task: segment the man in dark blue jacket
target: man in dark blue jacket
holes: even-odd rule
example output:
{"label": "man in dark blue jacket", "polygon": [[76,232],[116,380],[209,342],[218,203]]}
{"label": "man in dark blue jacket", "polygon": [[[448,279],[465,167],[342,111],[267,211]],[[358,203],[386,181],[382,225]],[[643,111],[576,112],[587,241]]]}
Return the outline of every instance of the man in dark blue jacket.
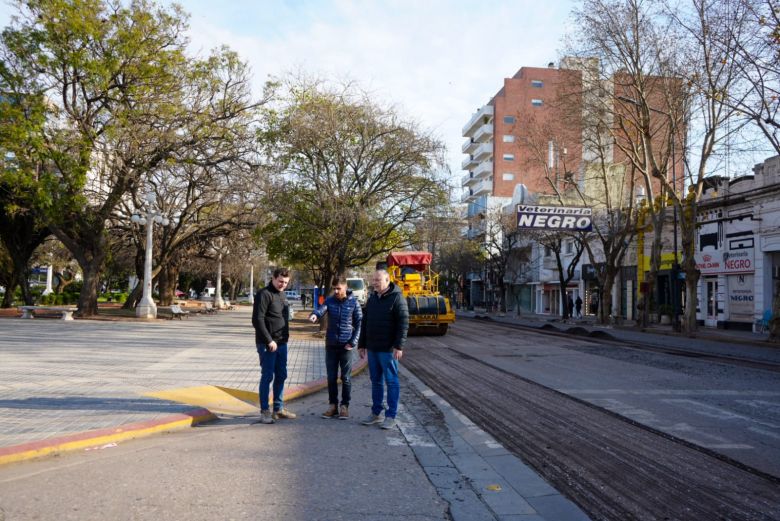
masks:
{"label": "man in dark blue jacket", "polygon": [[[360,358],[368,357],[368,365],[372,388],[372,413],[362,422],[365,426],[381,423],[382,429],[392,429],[395,425],[400,393],[400,385],[398,375],[398,362],[402,357],[408,329],[409,315],[406,300],[400,288],[389,281],[389,273],[385,270],[376,270],[372,280],[374,290],[367,302],[364,314],[359,343]],[[380,416],[383,408],[384,388],[387,384],[387,408],[383,422]]]}
{"label": "man in dark blue jacket", "polygon": [[[270,424],[281,418],[286,419],[294,419],[297,415],[284,408],[283,401],[284,383],[287,377],[287,344],[289,337],[289,305],[284,292],[290,280],[289,270],[277,267],[268,286],[259,290],[255,297],[253,306],[252,323],[255,329],[256,345],[260,360],[261,376],[259,386],[259,396],[261,407],[260,423]],[[269,393],[273,381],[273,414],[269,408]]]}
{"label": "man in dark blue jacket", "polygon": [[[351,395],[351,378],[353,354],[353,349],[356,345],[360,334],[362,314],[360,306],[347,287],[346,277],[334,277],[332,284],[333,294],[326,299],[323,306],[314,310],[310,317],[310,321],[314,323],[326,313],[328,314],[328,325],[326,335],[326,364],[329,400],[329,408],[321,417],[326,418],[337,418],[345,420],[349,418],[349,406]],[[341,408],[338,407],[338,386],[337,382],[339,369],[341,370],[342,388]]]}

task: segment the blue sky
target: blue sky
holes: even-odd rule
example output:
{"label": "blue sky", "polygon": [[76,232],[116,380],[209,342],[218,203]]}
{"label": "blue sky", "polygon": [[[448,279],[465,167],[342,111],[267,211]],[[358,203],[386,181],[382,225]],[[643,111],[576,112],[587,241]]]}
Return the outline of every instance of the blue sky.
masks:
{"label": "blue sky", "polygon": [[[483,0],[479,1],[411,0],[381,1],[333,0],[237,0],[222,2],[211,0],[186,0],[179,2],[191,15],[189,35],[193,52],[204,52],[223,43],[237,51],[252,67],[258,94],[266,78],[298,71],[330,79],[355,81],[383,105],[392,105],[403,115],[418,122],[420,126],[431,131],[447,144],[449,165],[456,181],[462,176],[461,129],[476,109],[487,102],[502,86],[503,78],[512,76],[521,66],[543,66],[560,58],[561,41],[575,1]],[[7,26],[11,9],[4,3],[0,7],[0,23]]]}

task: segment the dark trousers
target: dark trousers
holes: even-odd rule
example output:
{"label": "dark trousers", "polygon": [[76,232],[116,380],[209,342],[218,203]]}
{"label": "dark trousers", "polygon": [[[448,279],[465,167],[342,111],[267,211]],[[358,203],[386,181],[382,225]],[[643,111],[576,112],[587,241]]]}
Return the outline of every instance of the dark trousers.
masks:
{"label": "dark trousers", "polygon": [[336,347],[328,346],[325,359],[326,365],[328,389],[329,401],[330,404],[338,405],[338,376],[340,367],[342,386],[342,394],[341,405],[349,406],[351,395],[351,378],[353,355],[354,350],[347,350],[340,346]]}

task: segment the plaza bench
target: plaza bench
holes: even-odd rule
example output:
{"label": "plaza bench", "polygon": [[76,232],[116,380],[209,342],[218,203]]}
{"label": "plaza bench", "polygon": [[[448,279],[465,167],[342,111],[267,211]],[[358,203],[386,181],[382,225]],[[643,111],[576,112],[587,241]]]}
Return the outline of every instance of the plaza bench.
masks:
{"label": "plaza bench", "polygon": [[20,309],[23,313],[21,318],[28,319],[32,319],[37,312],[41,312],[50,314],[55,313],[59,313],[62,320],[74,320],[73,313],[79,309],[77,308],[52,307],[46,306],[21,306]]}
{"label": "plaza bench", "polygon": [[171,314],[171,318],[177,318],[181,320],[183,317],[187,319],[190,312],[182,309],[179,305],[171,305],[170,308]]}

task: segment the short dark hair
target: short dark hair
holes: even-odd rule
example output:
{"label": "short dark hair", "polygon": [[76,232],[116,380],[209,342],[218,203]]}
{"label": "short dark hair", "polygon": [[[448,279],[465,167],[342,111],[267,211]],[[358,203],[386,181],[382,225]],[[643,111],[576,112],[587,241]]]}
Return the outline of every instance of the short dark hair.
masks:
{"label": "short dark hair", "polygon": [[287,268],[279,267],[281,268],[276,268],[273,273],[273,278],[284,277],[289,277],[290,275],[290,270]]}
{"label": "short dark hair", "polygon": [[331,286],[345,285],[347,284],[346,277],[337,275],[333,277],[331,282]]}

